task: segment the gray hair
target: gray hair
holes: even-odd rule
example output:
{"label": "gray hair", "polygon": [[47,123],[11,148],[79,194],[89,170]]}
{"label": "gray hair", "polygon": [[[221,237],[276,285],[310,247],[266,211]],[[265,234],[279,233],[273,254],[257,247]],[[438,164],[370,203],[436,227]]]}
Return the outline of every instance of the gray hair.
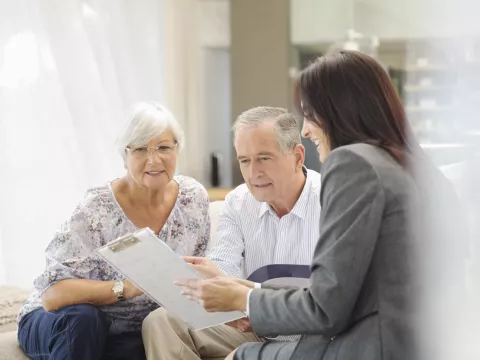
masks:
{"label": "gray hair", "polygon": [[235,141],[239,130],[246,127],[257,126],[273,121],[276,133],[279,149],[284,153],[290,152],[296,145],[301,144],[301,138],[297,120],[293,114],[282,108],[261,106],[249,109],[238,116],[233,126],[234,138]]}
{"label": "gray hair", "polygon": [[120,154],[125,160],[126,154],[125,149],[129,146],[142,146],[163,133],[168,129],[171,130],[176,141],[179,150],[183,149],[184,141],[184,133],[179,123],[165,106],[154,102],[143,102],[135,104],[133,113],[124,126],[120,135],[117,140],[117,146]]}

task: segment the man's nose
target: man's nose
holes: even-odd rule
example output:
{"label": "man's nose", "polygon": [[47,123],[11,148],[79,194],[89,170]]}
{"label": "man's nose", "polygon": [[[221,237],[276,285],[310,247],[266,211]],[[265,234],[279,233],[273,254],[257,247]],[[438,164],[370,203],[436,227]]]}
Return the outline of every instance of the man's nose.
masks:
{"label": "man's nose", "polygon": [[258,176],[261,172],[260,166],[255,162],[252,162],[250,166],[250,177],[253,179]]}

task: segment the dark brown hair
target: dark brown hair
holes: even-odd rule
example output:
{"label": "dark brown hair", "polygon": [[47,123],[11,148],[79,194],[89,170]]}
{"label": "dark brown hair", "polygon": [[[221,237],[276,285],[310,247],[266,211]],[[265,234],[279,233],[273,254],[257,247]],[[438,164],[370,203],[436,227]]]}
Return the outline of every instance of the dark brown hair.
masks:
{"label": "dark brown hair", "polygon": [[411,131],[405,115],[404,109],[388,75],[379,63],[368,55],[359,52],[343,50],[332,54],[320,57],[302,71],[295,87],[295,99],[296,105],[308,121],[318,126],[323,130],[329,141],[332,150],[338,147],[355,143],[368,143],[385,149],[399,162],[404,165],[408,154],[418,150],[419,146],[411,136]]}

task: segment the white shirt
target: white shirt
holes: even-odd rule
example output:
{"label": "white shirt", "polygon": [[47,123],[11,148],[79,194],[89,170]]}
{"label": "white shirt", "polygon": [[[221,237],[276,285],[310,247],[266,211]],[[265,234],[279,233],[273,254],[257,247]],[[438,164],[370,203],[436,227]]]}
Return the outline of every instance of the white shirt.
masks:
{"label": "white shirt", "polygon": [[258,202],[249,191],[246,184],[240,185],[226,196],[223,208],[220,213],[217,234],[217,242],[208,253],[207,257],[228,276],[240,278],[246,278],[256,270],[264,266],[272,264],[285,264],[310,265],[315,246],[319,238],[320,216],[320,193],[321,179],[320,174],[312,170],[306,170],[307,175],[304,187],[293,209],[287,214],[280,218],[266,202]]}
{"label": "white shirt", "polygon": [[[264,266],[272,264],[282,264],[311,265],[314,249],[319,238],[320,218],[320,197],[321,177],[319,173],[305,168],[306,176],[306,181],[303,189],[293,209],[286,215],[280,218],[267,203],[257,201],[250,192],[246,184],[240,185],[226,196],[225,203],[219,215],[219,222],[217,232],[217,242],[208,253],[207,257],[228,276],[239,278],[247,278],[256,270]],[[298,336],[280,337],[275,340],[284,341],[298,340]],[[250,290],[248,294],[246,312],[249,316],[249,306]],[[255,288],[260,288],[260,284],[256,284]]]}

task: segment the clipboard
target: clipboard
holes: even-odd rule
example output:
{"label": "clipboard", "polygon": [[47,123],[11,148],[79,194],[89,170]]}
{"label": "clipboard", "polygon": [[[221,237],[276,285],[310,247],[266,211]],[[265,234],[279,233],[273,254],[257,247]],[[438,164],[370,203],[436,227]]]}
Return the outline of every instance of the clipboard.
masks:
{"label": "clipboard", "polygon": [[150,228],[144,228],[116,239],[94,251],[110,265],[126,277],[155,302],[184,321],[191,330],[199,330],[246,317],[245,313],[240,311],[226,312],[207,312],[198,302],[190,300],[181,293],[181,287],[173,284],[174,280],[185,279],[204,279],[201,275],[197,272],[167,245],[156,236]]}

